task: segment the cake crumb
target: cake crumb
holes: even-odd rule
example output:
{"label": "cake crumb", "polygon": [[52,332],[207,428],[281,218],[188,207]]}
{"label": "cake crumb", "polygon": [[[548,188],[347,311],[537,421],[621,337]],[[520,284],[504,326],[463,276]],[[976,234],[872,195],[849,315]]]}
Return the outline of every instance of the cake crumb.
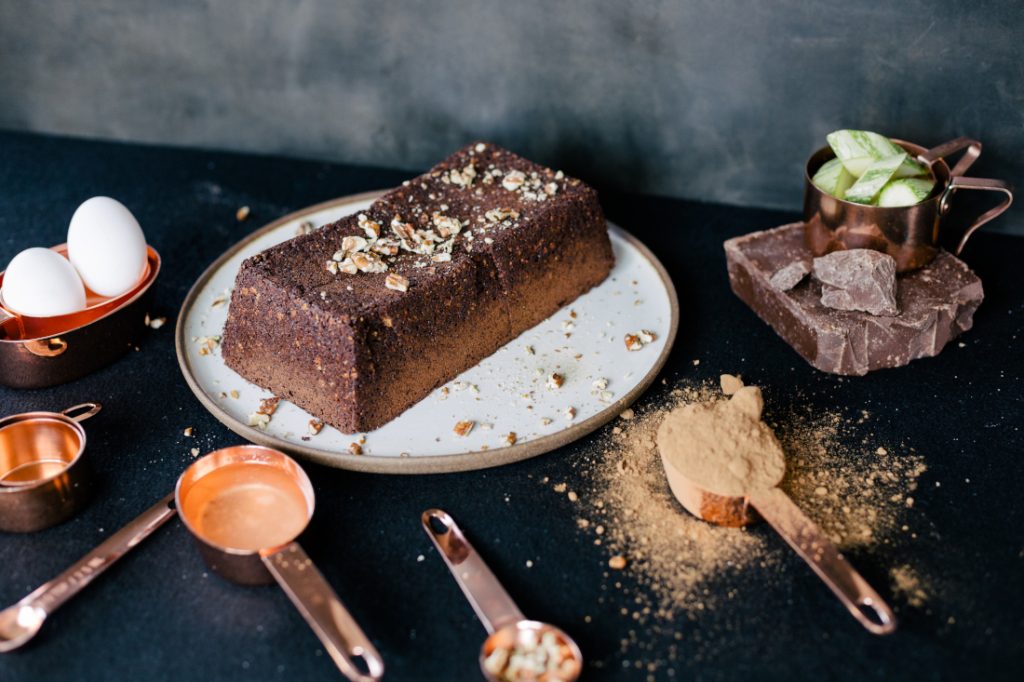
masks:
{"label": "cake crumb", "polygon": [[619,418],[625,420],[630,420],[634,418],[635,414],[634,410],[631,408],[627,408],[619,414]]}
{"label": "cake crumb", "polygon": [[625,557],[621,555],[614,555],[609,559],[608,564],[611,569],[616,570],[622,570],[627,566],[627,561]]}
{"label": "cake crumb", "polygon": [[579,498],[579,497],[577,493],[573,491],[569,491],[567,495],[567,499],[568,498],[570,502],[577,502]]}
{"label": "cake crumb", "polygon": [[240,396],[239,391],[235,390],[231,390],[229,393],[230,397],[234,399],[238,399]]}
{"label": "cake crumb", "polygon": [[250,214],[250,208],[247,204],[238,208],[235,215],[237,222],[243,222],[248,218]]}
{"label": "cake crumb", "polygon": [[563,482],[553,485],[553,490],[557,493],[562,493],[566,492],[567,488],[567,484]]}

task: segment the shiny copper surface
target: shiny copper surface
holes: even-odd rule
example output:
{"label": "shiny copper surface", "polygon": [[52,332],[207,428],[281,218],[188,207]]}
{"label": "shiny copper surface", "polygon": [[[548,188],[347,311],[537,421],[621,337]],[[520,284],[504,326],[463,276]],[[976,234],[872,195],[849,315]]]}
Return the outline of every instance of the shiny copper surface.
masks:
{"label": "shiny copper surface", "polygon": [[241,445],[217,450],[195,461],[179,478],[175,492],[175,503],[184,525],[195,537],[203,557],[212,570],[233,582],[248,584],[278,583],[318,637],[342,674],[355,682],[374,682],[383,676],[384,668],[380,655],[298,543],[292,540],[278,546],[252,550],[240,550],[218,545],[202,534],[203,521],[190,515],[199,513],[199,507],[188,503],[190,493],[196,493],[199,482],[218,470],[237,464],[272,467],[286,474],[287,484],[294,485],[306,501],[306,524],[312,516],[315,504],[312,486],[306,474],[295,461],[280,451],[256,445]]}
{"label": "shiny copper surface", "polygon": [[82,456],[86,442],[85,430],[78,424],[101,410],[100,403],[85,403],[68,409],[61,413],[37,412],[14,415],[0,420],[0,530],[11,532],[29,532],[42,529],[64,521],[80,508],[88,497],[92,475],[91,468]]}
{"label": "shiny copper surface", "polygon": [[[147,247],[148,262],[144,277],[134,289],[118,297],[104,298],[89,292],[86,309],[77,313],[47,318],[39,318],[17,315],[0,307],[0,383],[13,388],[40,388],[72,381],[112,362],[130,349],[145,330],[144,323],[152,293],[152,286],[160,271],[161,261],[159,254],[151,247]],[[53,248],[60,253],[66,253],[65,244]],[[4,276],[0,272],[0,284]]]}
{"label": "shiny copper surface", "polygon": [[[915,205],[903,207],[879,207],[849,202],[829,195],[813,184],[812,177],[824,163],[835,156],[829,147],[821,148],[811,156],[805,168],[805,191],[804,195],[805,239],[808,248],[818,256],[840,249],[869,248],[887,253],[895,259],[899,273],[913,270],[928,264],[937,253],[942,236],[944,217],[949,211],[952,199],[957,191],[965,189],[995,191],[1003,195],[1000,203],[974,220],[961,237],[955,253],[959,255],[970,237],[976,230],[1005,211],[1012,203],[1012,190],[1008,184],[1000,180],[962,177],[962,175],[980,155],[981,143],[965,138],[959,138],[929,150],[906,141],[892,140],[915,158],[930,167],[936,181],[936,187],[926,199]],[[943,158],[960,150],[965,153],[951,171]]]}
{"label": "shiny copper surface", "polygon": [[564,680],[570,681],[578,679],[583,667],[583,656],[576,642],[560,628],[547,623],[526,619],[523,614],[491,570],[469,542],[458,525],[448,513],[440,509],[428,509],[421,514],[422,527],[439,552],[488,634],[480,650],[479,662],[484,678],[493,682],[497,682],[499,678],[488,670],[485,661],[497,648],[512,649],[524,634],[534,634],[537,640],[549,632],[564,649],[567,655],[566,665],[567,675],[544,675],[539,679]]}

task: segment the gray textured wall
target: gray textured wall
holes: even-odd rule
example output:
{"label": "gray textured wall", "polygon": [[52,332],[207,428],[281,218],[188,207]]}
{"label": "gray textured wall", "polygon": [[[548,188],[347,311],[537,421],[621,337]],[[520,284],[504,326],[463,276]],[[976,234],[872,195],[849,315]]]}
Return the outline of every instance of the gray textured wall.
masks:
{"label": "gray textured wall", "polygon": [[[930,145],[966,133],[987,145],[974,173],[1016,180],[1024,167],[1024,3],[1018,0],[988,2],[847,0],[840,2],[683,0],[675,2],[602,0],[575,3],[544,0],[488,1],[179,0],[172,2],[50,0],[0,0],[0,127],[130,140],[262,151],[421,169],[473,137],[492,138],[538,160],[554,163],[605,186],[715,201],[793,208],[800,207],[802,161],[833,127],[865,127]],[[1017,207],[1001,228],[1024,228],[1024,211]]]}

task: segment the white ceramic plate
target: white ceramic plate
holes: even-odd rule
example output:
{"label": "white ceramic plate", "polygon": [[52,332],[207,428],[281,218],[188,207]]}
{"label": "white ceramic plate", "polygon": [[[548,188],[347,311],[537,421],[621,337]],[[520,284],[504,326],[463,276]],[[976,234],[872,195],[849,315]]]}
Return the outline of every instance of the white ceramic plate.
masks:
{"label": "white ceramic plate", "polygon": [[[203,339],[220,336],[227,316],[229,295],[242,260],[294,236],[303,220],[319,226],[368,207],[379,192],[338,199],[290,214],[262,228],[228,250],[199,278],[184,302],[177,322],[176,341],[179,364],[192,390],[217,419],[244,438],[337,468],[392,473],[431,473],[479,469],[517,461],[553,450],[589,433],[618,415],[650,385],[667,358],[679,324],[676,291],[663,267],[644,245],[616,225],[608,225],[616,262],[609,279],[545,321],[526,332],[383,427],[365,434],[344,434],[326,425],[316,436],[309,433],[310,414],[282,400],[265,430],[249,426],[249,416],[270,393],[247,381],[225,365],[218,349],[202,355]],[[626,350],[624,336],[642,329],[654,332],[656,340],[637,351]],[[477,422],[465,438],[454,434],[453,426],[462,419]],[[547,385],[552,372],[566,377],[560,389]],[[351,454],[349,445],[365,436],[361,455]],[[506,435],[515,432],[515,444],[509,446]],[[575,408],[575,417],[567,417],[568,408]]]}

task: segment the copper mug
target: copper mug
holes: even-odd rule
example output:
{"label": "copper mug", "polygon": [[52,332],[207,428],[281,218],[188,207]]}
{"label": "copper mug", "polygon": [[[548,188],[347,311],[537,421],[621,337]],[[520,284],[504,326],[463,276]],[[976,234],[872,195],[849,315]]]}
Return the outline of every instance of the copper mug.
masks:
{"label": "copper mug", "polygon": [[[804,204],[805,226],[805,243],[817,257],[841,249],[869,248],[887,253],[895,259],[898,273],[915,270],[929,263],[938,252],[940,231],[943,219],[949,212],[953,196],[959,190],[982,190],[998,192],[1004,195],[1001,202],[975,219],[960,238],[954,254],[959,255],[975,231],[1007,210],[1012,202],[1012,188],[1004,181],[963,176],[980,155],[982,147],[980,142],[966,138],[959,138],[931,149],[900,140],[891,140],[930,169],[936,181],[935,187],[929,196],[917,204],[901,207],[880,207],[845,201],[823,191],[812,182],[812,178],[824,163],[835,156],[831,148],[827,146],[815,152],[806,163]],[[951,170],[943,158],[962,150],[964,154]]]}

